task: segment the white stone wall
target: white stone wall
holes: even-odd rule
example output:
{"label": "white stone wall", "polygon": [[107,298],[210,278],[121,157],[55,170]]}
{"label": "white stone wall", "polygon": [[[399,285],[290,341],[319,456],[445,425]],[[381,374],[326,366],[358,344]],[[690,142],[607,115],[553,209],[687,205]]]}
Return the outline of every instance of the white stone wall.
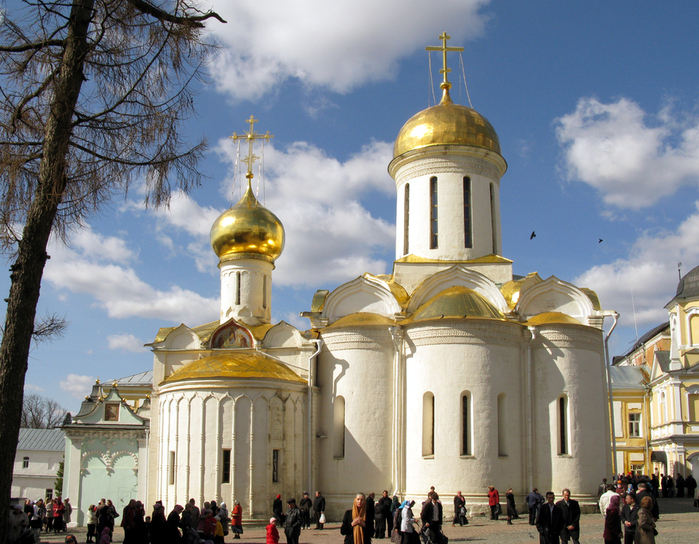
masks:
{"label": "white stone wall", "polygon": [[[63,452],[40,451],[34,450],[17,450],[13,467],[11,494],[12,498],[28,498],[36,502],[39,498],[46,499],[46,489],[53,489],[57,471],[60,463],[63,459]],[[23,468],[23,457],[29,457],[29,464],[28,468]]]}
{"label": "white stone wall", "polygon": [[[534,404],[533,440],[536,448],[533,463],[534,484],[541,492],[551,490],[558,494],[566,487],[580,500],[589,500],[596,495],[596,483],[602,476],[611,472],[610,434],[608,404],[601,331],[575,326],[558,325],[542,327],[537,332],[532,344],[533,398]],[[559,400],[563,394],[567,400],[567,453],[559,454]]]}
{"label": "white stone wall", "polygon": [[[431,148],[418,158],[399,166],[395,174],[397,188],[396,245],[396,258],[411,254],[430,259],[467,260],[494,253],[501,254],[501,238],[499,200],[499,185],[500,173],[495,156],[488,154],[477,148],[449,148],[450,155],[442,156]],[[433,176],[438,178],[438,249],[430,248],[430,180]],[[470,221],[471,229],[471,248],[465,248],[463,182],[464,175],[471,179]],[[410,183],[409,198],[409,238],[408,251],[404,253],[405,239],[404,232],[405,184]],[[493,201],[491,207],[491,183],[493,192]]]}
{"label": "white stone wall", "polygon": [[[501,490],[511,486],[519,490],[522,483],[522,399],[521,328],[515,324],[468,320],[437,325],[433,323],[408,327],[406,334],[406,448],[405,492],[412,498],[423,498],[433,484],[443,496],[452,497],[461,489],[469,504],[482,503],[489,484]],[[425,457],[422,448],[423,397],[427,391],[434,395],[435,416],[434,427],[434,455]],[[470,455],[462,455],[462,396],[466,391],[470,397]],[[505,394],[500,434],[503,438],[503,451],[498,451],[498,397]]]}
{"label": "white stone wall", "polygon": [[[287,387],[278,384],[266,385],[261,383],[227,389],[195,384],[172,384],[165,386],[159,396],[159,416],[156,497],[162,499],[168,511],[176,504],[182,504],[194,497],[198,504],[208,500],[224,501],[231,509],[235,500],[240,501],[246,519],[269,519],[272,501],[276,494],[295,496],[307,480],[305,458],[307,450],[306,407],[305,387],[291,384]],[[223,483],[223,449],[231,449],[231,477],[229,483]],[[278,482],[272,482],[272,452],[275,448],[279,450]],[[174,483],[170,484],[170,452],[175,452]]]}
{"label": "white stone wall", "polygon": [[[254,326],[270,322],[271,314],[272,271],[275,267],[272,263],[257,259],[226,260],[219,264],[221,283],[221,295],[220,322],[224,323],[231,319],[242,320],[249,325]],[[237,292],[240,285],[240,293]]]}
{"label": "white stone wall", "polygon": [[[393,443],[393,414],[394,404],[392,386],[393,342],[387,329],[376,327],[359,327],[352,329],[323,331],[325,347],[319,355],[318,370],[318,385],[320,389],[318,412],[318,434],[325,438],[319,438],[317,462],[318,476],[317,486],[326,498],[326,508],[330,519],[339,520],[346,509],[351,506],[353,496],[358,492],[380,492],[384,489],[392,491],[396,484],[391,480],[393,451],[398,446]],[[338,438],[333,421],[335,399],[341,395],[345,401],[344,458],[335,458],[335,442]]]}

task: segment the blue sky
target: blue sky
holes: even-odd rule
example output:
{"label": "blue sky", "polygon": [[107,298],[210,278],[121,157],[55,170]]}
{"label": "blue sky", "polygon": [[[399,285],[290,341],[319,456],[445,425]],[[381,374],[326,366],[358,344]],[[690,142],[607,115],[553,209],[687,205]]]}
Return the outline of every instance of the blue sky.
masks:
{"label": "blue sky", "polygon": [[[473,106],[495,126],[509,168],[500,185],[504,256],[514,261],[514,274],[540,273],[596,290],[604,308],[620,311],[622,319],[609,344],[612,355],[626,351],[637,336],[668,317],[663,307],[675,294],[680,260],[683,274],[699,264],[699,35],[696,31],[698,2],[616,1],[567,2],[366,0],[241,0],[234,3],[215,0],[210,4],[230,22],[208,26],[222,46],[196,99],[198,116],[187,124],[187,135],[207,137],[211,148],[199,166],[207,179],[187,196],[175,195],[169,210],[145,210],[138,185],[114,200],[65,246],[53,245],[43,284],[39,312],[63,314],[70,325],[64,338],[32,349],[25,390],[53,397],[74,413],[96,377],[106,381],[146,370],[152,367],[152,354],[142,346],[153,339],[159,327],[184,323],[193,326],[218,318],[219,276],[207,235],[214,219],[240,196],[240,176],[234,173],[235,146],[227,137],[246,130],[250,114],[260,120],[255,129],[275,135],[265,149],[265,181],[258,196],[285,224],[288,242],[273,274],[273,322],[284,320],[305,329],[309,323],[297,315],[308,309],[316,289],[330,289],[365,272],[390,274],[394,253],[395,184],[386,171],[395,137],[408,117],[433,104],[426,45],[439,45],[438,37],[445,29],[464,54],[450,56],[453,100],[468,105],[464,76]],[[432,53],[434,92],[438,97],[440,56]],[[0,288],[10,288],[6,274]]]}

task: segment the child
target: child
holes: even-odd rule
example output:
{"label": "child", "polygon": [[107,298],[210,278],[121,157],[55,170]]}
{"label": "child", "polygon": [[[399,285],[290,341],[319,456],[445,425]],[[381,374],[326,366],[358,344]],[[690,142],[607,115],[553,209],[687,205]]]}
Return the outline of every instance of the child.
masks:
{"label": "child", "polygon": [[214,538],[213,540],[214,544],[224,544],[224,534],[220,516],[216,515],[213,519],[217,522],[214,531]]}
{"label": "child", "polygon": [[269,525],[266,526],[266,544],[279,544],[279,534],[276,525],[277,520],[275,517],[271,517]]}

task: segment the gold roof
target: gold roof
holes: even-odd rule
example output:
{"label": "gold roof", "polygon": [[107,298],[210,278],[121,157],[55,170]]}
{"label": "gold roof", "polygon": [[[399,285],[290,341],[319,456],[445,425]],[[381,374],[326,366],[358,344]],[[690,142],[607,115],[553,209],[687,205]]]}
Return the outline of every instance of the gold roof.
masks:
{"label": "gold roof", "polygon": [[369,273],[365,273],[365,277],[373,277],[385,282],[395,299],[402,308],[406,308],[409,302],[410,296],[403,286],[395,281],[394,275],[373,275]]}
{"label": "gold roof", "polygon": [[222,261],[230,259],[243,258],[255,258],[274,262],[281,254],[284,248],[285,238],[284,228],[280,220],[274,214],[259,203],[253,193],[249,183],[246,192],[239,202],[218,217],[211,228],[210,239],[213,250]]}
{"label": "gold roof", "polygon": [[423,304],[407,319],[403,323],[413,322],[432,319],[449,318],[473,318],[506,320],[504,315],[481,295],[472,289],[461,286],[454,286],[444,290],[431,298]]}
{"label": "gold roof", "polygon": [[396,324],[395,320],[378,314],[367,312],[359,312],[347,315],[346,315],[324,329],[358,326],[392,326]]}
{"label": "gold roof", "polygon": [[566,324],[583,325],[582,323],[573,317],[560,312],[544,312],[529,319],[525,324],[531,326],[536,326],[548,324]]}
{"label": "gold roof", "polygon": [[598,296],[594,290],[587,288],[580,288],[588,297],[592,303],[594,310],[601,310],[601,305]]}
{"label": "gold roof", "polygon": [[400,131],[394,145],[394,159],[408,152],[432,146],[459,145],[479,147],[488,149],[500,155],[501,151],[499,139],[493,127],[487,119],[471,108],[453,103],[449,95],[448,89],[444,89],[441,102],[437,105],[424,110],[411,117],[404,125]]}
{"label": "gold roof", "polygon": [[212,379],[217,378],[240,379],[267,379],[300,383],[306,383],[306,381],[280,362],[260,351],[249,349],[247,350],[238,350],[223,354],[218,354],[193,361],[178,369],[165,379],[162,383],[168,383],[190,379]]}
{"label": "gold roof", "polygon": [[[215,321],[194,327],[190,329],[198,336],[202,343],[205,343],[216,328],[220,327],[220,322],[217,320]],[[179,327],[164,327],[159,329],[158,333],[152,343],[158,343],[164,341],[171,332]]]}

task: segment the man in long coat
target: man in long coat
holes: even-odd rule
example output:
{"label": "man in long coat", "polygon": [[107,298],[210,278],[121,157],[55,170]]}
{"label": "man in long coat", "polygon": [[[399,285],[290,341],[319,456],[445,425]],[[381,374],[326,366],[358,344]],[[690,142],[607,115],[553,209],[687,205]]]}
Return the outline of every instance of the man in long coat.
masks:
{"label": "man in long coat", "polygon": [[562,511],[564,523],[560,533],[560,539],[562,543],[567,544],[570,539],[573,544],[579,544],[580,523],[580,508],[578,502],[570,498],[570,489],[563,489],[563,499],[555,503]]}
{"label": "man in long coat", "polygon": [[560,532],[564,525],[563,514],[561,510],[555,503],[555,497],[554,492],[550,491],[546,493],[546,503],[540,507],[536,525],[540,535],[540,544],[560,544]]}

